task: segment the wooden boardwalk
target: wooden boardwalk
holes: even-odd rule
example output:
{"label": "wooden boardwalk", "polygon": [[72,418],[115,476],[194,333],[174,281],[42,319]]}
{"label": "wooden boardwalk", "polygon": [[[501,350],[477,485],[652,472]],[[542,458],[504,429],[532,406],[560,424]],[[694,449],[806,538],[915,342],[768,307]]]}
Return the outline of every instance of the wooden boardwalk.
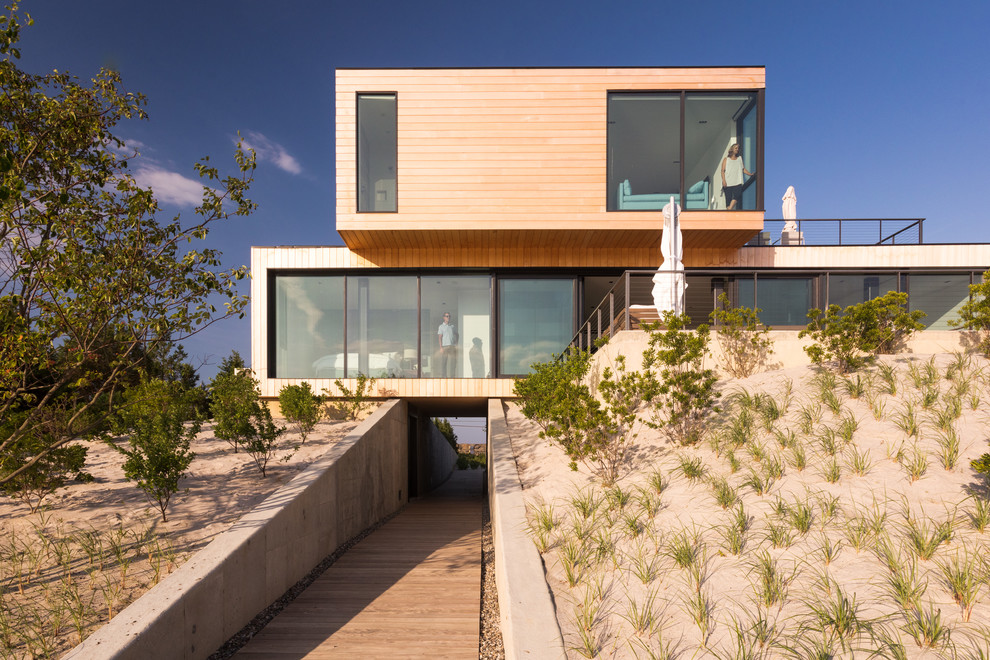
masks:
{"label": "wooden boardwalk", "polygon": [[478,658],[479,642],[481,567],[481,470],[455,471],[450,480],[429,496],[413,501],[397,516],[349,550],[239,651],[236,657],[245,660],[256,658]]}

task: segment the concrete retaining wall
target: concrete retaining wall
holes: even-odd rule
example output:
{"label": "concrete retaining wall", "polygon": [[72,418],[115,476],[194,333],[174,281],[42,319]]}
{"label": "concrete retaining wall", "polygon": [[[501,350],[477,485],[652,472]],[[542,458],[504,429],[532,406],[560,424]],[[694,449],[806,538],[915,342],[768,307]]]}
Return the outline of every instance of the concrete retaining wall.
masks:
{"label": "concrete retaining wall", "polygon": [[436,488],[447,480],[455,468],[458,455],[437,427],[429,419],[428,424],[428,432],[426,444],[427,460],[430,467],[427,483],[428,490]]}
{"label": "concrete retaining wall", "polygon": [[501,631],[507,660],[546,658],[551,659],[564,658],[566,654],[540,555],[527,533],[525,503],[502,402],[498,399],[490,399],[488,410],[488,492],[494,541],[496,584],[498,593]]}
{"label": "concrete retaining wall", "polygon": [[400,508],[408,499],[408,415],[406,402],[394,400],[384,404],[323,456],[240,520],[172,574],[64,657],[76,659],[193,659],[206,658],[344,542]]}

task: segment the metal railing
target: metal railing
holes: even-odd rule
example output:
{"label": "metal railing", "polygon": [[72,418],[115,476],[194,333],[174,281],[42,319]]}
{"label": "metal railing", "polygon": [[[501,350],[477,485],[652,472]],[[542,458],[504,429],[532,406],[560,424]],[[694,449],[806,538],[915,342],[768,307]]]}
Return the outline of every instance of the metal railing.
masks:
{"label": "metal railing", "polygon": [[610,337],[617,331],[635,329],[639,327],[639,319],[629,312],[637,305],[653,306],[652,292],[654,269],[641,271],[625,271],[600,304],[593,310],[584,324],[568,345],[595,352],[597,340],[603,337]]}
{"label": "metal railing", "polygon": [[[794,220],[803,239],[800,245],[828,246],[833,245],[917,245],[923,243],[923,218],[917,219],[816,219]],[[781,246],[782,230],[787,220],[764,220],[764,230],[746,246]]]}

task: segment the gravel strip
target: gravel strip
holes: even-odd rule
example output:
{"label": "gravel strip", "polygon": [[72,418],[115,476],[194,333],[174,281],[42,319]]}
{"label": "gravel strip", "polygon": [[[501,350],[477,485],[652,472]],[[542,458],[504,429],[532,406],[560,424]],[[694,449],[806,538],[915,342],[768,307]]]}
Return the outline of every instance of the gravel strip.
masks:
{"label": "gravel strip", "polygon": [[294,585],[272,604],[264,610],[209,657],[209,660],[225,660],[232,657],[244,646],[290,603],[319,577],[348,550],[400,513],[400,509],[360,533],[343,544],[323,560],[308,574]]}
{"label": "gravel strip", "polygon": [[481,610],[479,660],[504,660],[505,656],[502,637],[500,630],[498,596],[495,581],[493,536],[488,500],[486,496],[483,500],[482,513],[483,530],[482,543],[482,599]]}

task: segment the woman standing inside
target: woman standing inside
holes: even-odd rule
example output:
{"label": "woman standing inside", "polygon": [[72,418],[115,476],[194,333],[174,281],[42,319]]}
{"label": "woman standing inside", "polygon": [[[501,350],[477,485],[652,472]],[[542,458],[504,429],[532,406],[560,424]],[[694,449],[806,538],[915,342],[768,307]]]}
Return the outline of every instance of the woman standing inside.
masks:
{"label": "woman standing inside", "polygon": [[737,210],[741,205],[742,188],[744,181],[744,174],[751,176],[755,174],[746,169],[742,159],[739,154],[739,143],[734,143],[729,147],[728,154],[723,160],[721,166],[721,175],[727,210]]}

